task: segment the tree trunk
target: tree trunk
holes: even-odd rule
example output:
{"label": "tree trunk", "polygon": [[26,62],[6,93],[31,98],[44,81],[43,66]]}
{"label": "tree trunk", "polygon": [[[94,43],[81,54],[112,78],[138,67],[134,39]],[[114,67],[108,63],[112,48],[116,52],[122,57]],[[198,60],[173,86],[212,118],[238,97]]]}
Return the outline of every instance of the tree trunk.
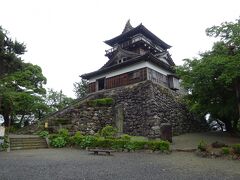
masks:
{"label": "tree trunk", "polygon": [[231,132],[233,132],[233,127],[230,119],[222,121],[225,123],[226,131]]}
{"label": "tree trunk", "polygon": [[21,118],[19,123],[19,127],[21,127],[23,120],[25,116],[25,114],[23,114]]}
{"label": "tree trunk", "polygon": [[10,116],[11,115],[7,113],[3,113],[4,121],[4,125],[5,127],[9,127],[11,123]]}

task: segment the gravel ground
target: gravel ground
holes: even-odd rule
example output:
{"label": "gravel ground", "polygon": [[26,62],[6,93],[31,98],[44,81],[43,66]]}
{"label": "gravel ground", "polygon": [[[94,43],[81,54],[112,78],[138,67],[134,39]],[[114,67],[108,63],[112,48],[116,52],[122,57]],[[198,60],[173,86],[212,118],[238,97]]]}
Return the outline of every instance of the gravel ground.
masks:
{"label": "gravel ground", "polygon": [[229,145],[240,143],[240,137],[234,137],[229,134],[226,132],[206,132],[204,133],[190,133],[177,136],[174,136],[172,146],[171,144],[172,149],[191,149],[196,148],[200,141],[202,141],[202,140],[209,144],[210,144],[217,141]]}
{"label": "gravel ground", "polygon": [[0,180],[66,180],[137,180],[181,179],[214,179],[218,180],[225,179],[240,179],[240,162],[238,161],[218,159],[208,159],[197,157],[192,153],[174,152],[169,155],[165,154],[143,153],[115,153],[111,156],[99,155],[93,155],[88,152],[75,149],[39,149],[37,150],[25,150],[11,151],[10,153],[0,152]]}

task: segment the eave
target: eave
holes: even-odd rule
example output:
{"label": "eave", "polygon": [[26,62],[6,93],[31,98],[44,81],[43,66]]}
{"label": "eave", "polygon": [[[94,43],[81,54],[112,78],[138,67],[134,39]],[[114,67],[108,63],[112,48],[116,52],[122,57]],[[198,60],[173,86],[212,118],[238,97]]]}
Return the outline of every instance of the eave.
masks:
{"label": "eave", "polygon": [[103,41],[108,45],[113,47],[115,44],[121,42],[119,41],[124,41],[128,39],[128,38],[137,34],[140,33],[144,35],[150,39],[155,43],[159,45],[161,47],[165,49],[169,49],[171,46],[166,43],[159,38],[150,31],[144,26],[141,23],[140,25],[132,29],[125,33],[121,34],[120,35],[113,38],[109,40]]}
{"label": "eave", "polygon": [[117,69],[118,69],[134,64],[144,61],[152,62],[152,63],[165,69],[173,73],[174,73],[172,66],[170,66],[164,62],[161,61],[154,56],[150,53],[148,53],[144,55],[124,62],[119,64],[114,65],[109,67],[103,68],[105,69],[100,69],[96,71],[91,72],[86,74],[81,75],[80,77],[82,77],[84,79],[89,79],[95,76],[97,76],[103,74],[107,72],[113,71]]}

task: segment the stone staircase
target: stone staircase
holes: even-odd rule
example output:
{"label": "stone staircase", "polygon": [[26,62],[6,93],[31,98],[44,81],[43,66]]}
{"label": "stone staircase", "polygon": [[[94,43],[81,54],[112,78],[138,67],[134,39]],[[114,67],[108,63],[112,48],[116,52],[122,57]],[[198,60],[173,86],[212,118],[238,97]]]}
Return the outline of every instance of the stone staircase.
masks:
{"label": "stone staircase", "polygon": [[47,143],[45,139],[37,136],[27,135],[11,135],[13,136],[9,136],[10,146],[10,150],[30,149],[46,148],[48,148],[48,147]]}

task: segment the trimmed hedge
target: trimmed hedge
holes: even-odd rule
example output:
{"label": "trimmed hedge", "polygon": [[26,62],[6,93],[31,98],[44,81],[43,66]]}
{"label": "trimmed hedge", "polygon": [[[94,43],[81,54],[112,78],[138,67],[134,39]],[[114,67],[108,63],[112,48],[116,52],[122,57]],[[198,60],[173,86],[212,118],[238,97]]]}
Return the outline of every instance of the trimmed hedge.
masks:
{"label": "trimmed hedge", "polygon": [[[114,134],[115,132],[111,126],[106,126],[108,127],[103,128],[102,133],[103,137],[93,136],[84,136],[79,132],[75,133],[75,135],[70,137],[68,131],[65,129],[61,129],[58,134],[53,134],[49,136],[49,138],[53,147],[59,147],[57,148],[63,147],[67,145],[73,146],[77,146],[83,149],[90,148],[102,148],[109,149],[133,151],[137,150],[150,149],[154,151],[169,151],[170,147],[170,146],[169,142],[165,141],[154,141],[140,140],[142,141],[136,140],[132,140],[131,136],[127,135],[124,135],[119,138],[114,138]],[[113,134],[111,133],[114,132]]]}
{"label": "trimmed hedge", "polygon": [[87,102],[89,106],[93,107],[100,106],[111,106],[113,103],[113,99],[111,98],[104,98],[100,99],[90,100]]}

